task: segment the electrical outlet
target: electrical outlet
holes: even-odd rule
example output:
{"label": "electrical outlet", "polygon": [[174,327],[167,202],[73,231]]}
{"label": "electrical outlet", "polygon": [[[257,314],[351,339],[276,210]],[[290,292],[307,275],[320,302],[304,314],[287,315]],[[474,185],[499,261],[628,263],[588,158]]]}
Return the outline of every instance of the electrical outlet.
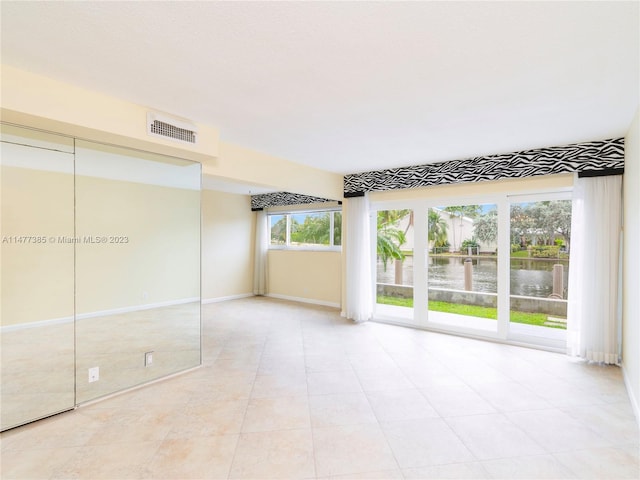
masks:
{"label": "electrical outlet", "polygon": [[90,383],[95,382],[99,380],[99,367],[93,367],[88,369],[88,382]]}
{"label": "electrical outlet", "polygon": [[149,366],[152,365],[153,361],[153,351],[151,351],[145,353],[145,366]]}

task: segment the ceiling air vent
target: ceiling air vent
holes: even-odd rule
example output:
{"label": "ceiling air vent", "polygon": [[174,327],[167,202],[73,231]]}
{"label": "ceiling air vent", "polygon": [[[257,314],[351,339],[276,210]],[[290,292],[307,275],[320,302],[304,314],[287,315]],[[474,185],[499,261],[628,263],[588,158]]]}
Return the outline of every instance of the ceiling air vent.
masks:
{"label": "ceiling air vent", "polygon": [[163,138],[167,138],[181,142],[195,144],[197,139],[197,127],[190,122],[178,119],[162,114],[151,112],[147,112],[147,131],[149,135]]}

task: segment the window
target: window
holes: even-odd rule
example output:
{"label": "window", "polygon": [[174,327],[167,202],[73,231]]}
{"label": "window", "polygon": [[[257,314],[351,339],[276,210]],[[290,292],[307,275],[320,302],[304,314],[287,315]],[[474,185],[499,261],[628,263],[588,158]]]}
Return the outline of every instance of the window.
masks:
{"label": "window", "polygon": [[337,210],[322,210],[318,211],[305,211],[269,214],[270,242],[270,248],[312,248],[329,249],[341,246],[342,213]]}
{"label": "window", "polygon": [[373,203],[373,210],[377,212],[377,225],[372,225],[372,246],[376,246],[375,290],[376,294],[375,319],[425,328],[502,339],[562,351],[566,342],[567,292],[570,251],[572,203],[570,190],[565,188],[538,192],[490,194],[465,197],[463,201],[453,196]]}

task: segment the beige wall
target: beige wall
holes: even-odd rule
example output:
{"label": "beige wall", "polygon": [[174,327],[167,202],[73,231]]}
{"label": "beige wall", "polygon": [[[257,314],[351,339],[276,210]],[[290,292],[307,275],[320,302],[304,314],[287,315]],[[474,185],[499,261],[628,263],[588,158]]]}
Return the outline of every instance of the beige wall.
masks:
{"label": "beige wall", "polygon": [[332,251],[270,250],[268,254],[268,294],[274,296],[295,299],[339,307],[341,303],[341,289],[342,267],[341,252]]}
{"label": "beige wall", "polygon": [[[73,214],[74,191],[73,180],[73,155],[28,147],[2,144],[3,159],[17,154],[46,159],[58,158],[68,166],[70,173],[45,171],[2,165],[2,180],[1,235],[5,241],[1,244],[2,258],[0,274],[2,283],[1,321],[2,326],[65,318],[72,319],[74,312],[73,298],[74,286],[74,272],[73,268],[74,252],[73,244],[56,243],[57,236],[73,236],[74,219]],[[29,236],[45,238],[45,243],[15,243],[10,238],[14,236]]]}
{"label": "beige wall", "polygon": [[79,315],[105,310],[177,301],[199,297],[199,277],[200,257],[198,249],[200,220],[199,211],[200,191],[82,176],[76,176],[76,233],[78,237],[105,235],[126,237],[128,243],[112,243],[102,244],[78,243],[76,254],[76,308]]}
{"label": "beige wall", "polygon": [[640,255],[638,251],[638,247],[640,236],[640,108],[636,113],[625,140],[624,208],[624,239],[623,284],[623,364],[627,386],[632,400],[637,418],[640,424]]}
{"label": "beige wall", "polygon": [[251,211],[250,196],[205,190],[202,193],[202,297],[203,301],[248,295],[252,295],[253,285],[253,269],[255,226],[255,214]]}
{"label": "beige wall", "polygon": [[69,135],[84,139],[108,143],[201,162],[203,166],[203,173],[234,181],[259,185],[278,190],[311,195],[339,200],[342,196],[342,176],[296,163],[294,159],[279,158],[236,145],[220,141],[217,128],[195,122],[198,129],[198,143],[193,145],[148,136],[146,132],[146,114],[154,106],[142,106],[14,68],[2,64],[1,94],[2,120],[4,121]]}
{"label": "beige wall", "polygon": [[219,158],[203,165],[203,173],[268,186],[278,190],[304,194],[341,201],[343,193],[343,176],[341,175],[309,167],[226,142],[221,142]]}
{"label": "beige wall", "polygon": [[37,75],[3,64],[1,70],[2,79],[1,86],[2,120],[30,126],[87,139],[115,144],[200,161],[205,161],[218,153],[219,134],[216,128],[198,123],[198,142],[194,145],[186,144],[147,135],[146,128],[146,113],[154,108],[133,104],[116,98]]}

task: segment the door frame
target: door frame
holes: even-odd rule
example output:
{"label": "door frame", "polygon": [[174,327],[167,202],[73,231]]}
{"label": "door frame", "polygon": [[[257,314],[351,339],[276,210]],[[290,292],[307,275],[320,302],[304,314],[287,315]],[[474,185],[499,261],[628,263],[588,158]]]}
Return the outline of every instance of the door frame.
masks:
{"label": "door frame", "polygon": [[[372,269],[371,281],[373,305],[373,319],[377,321],[482,339],[518,345],[531,346],[556,351],[564,351],[566,341],[548,340],[541,337],[534,337],[512,332],[510,328],[510,212],[511,204],[525,201],[564,200],[571,199],[572,186],[555,188],[504,192],[463,196],[432,196],[399,200],[370,201],[371,246],[371,264],[375,267],[377,258],[376,238],[377,234],[377,212],[383,210],[411,209],[414,213],[414,245],[413,252],[414,304],[412,316],[397,316],[379,312],[376,300],[376,267]],[[496,204],[498,211],[497,302],[497,332],[491,332],[468,328],[435,324],[429,320],[428,301],[428,264],[429,260],[428,237],[428,209],[434,207],[464,205],[470,204]],[[419,295],[421,291],[426,295]]]}

